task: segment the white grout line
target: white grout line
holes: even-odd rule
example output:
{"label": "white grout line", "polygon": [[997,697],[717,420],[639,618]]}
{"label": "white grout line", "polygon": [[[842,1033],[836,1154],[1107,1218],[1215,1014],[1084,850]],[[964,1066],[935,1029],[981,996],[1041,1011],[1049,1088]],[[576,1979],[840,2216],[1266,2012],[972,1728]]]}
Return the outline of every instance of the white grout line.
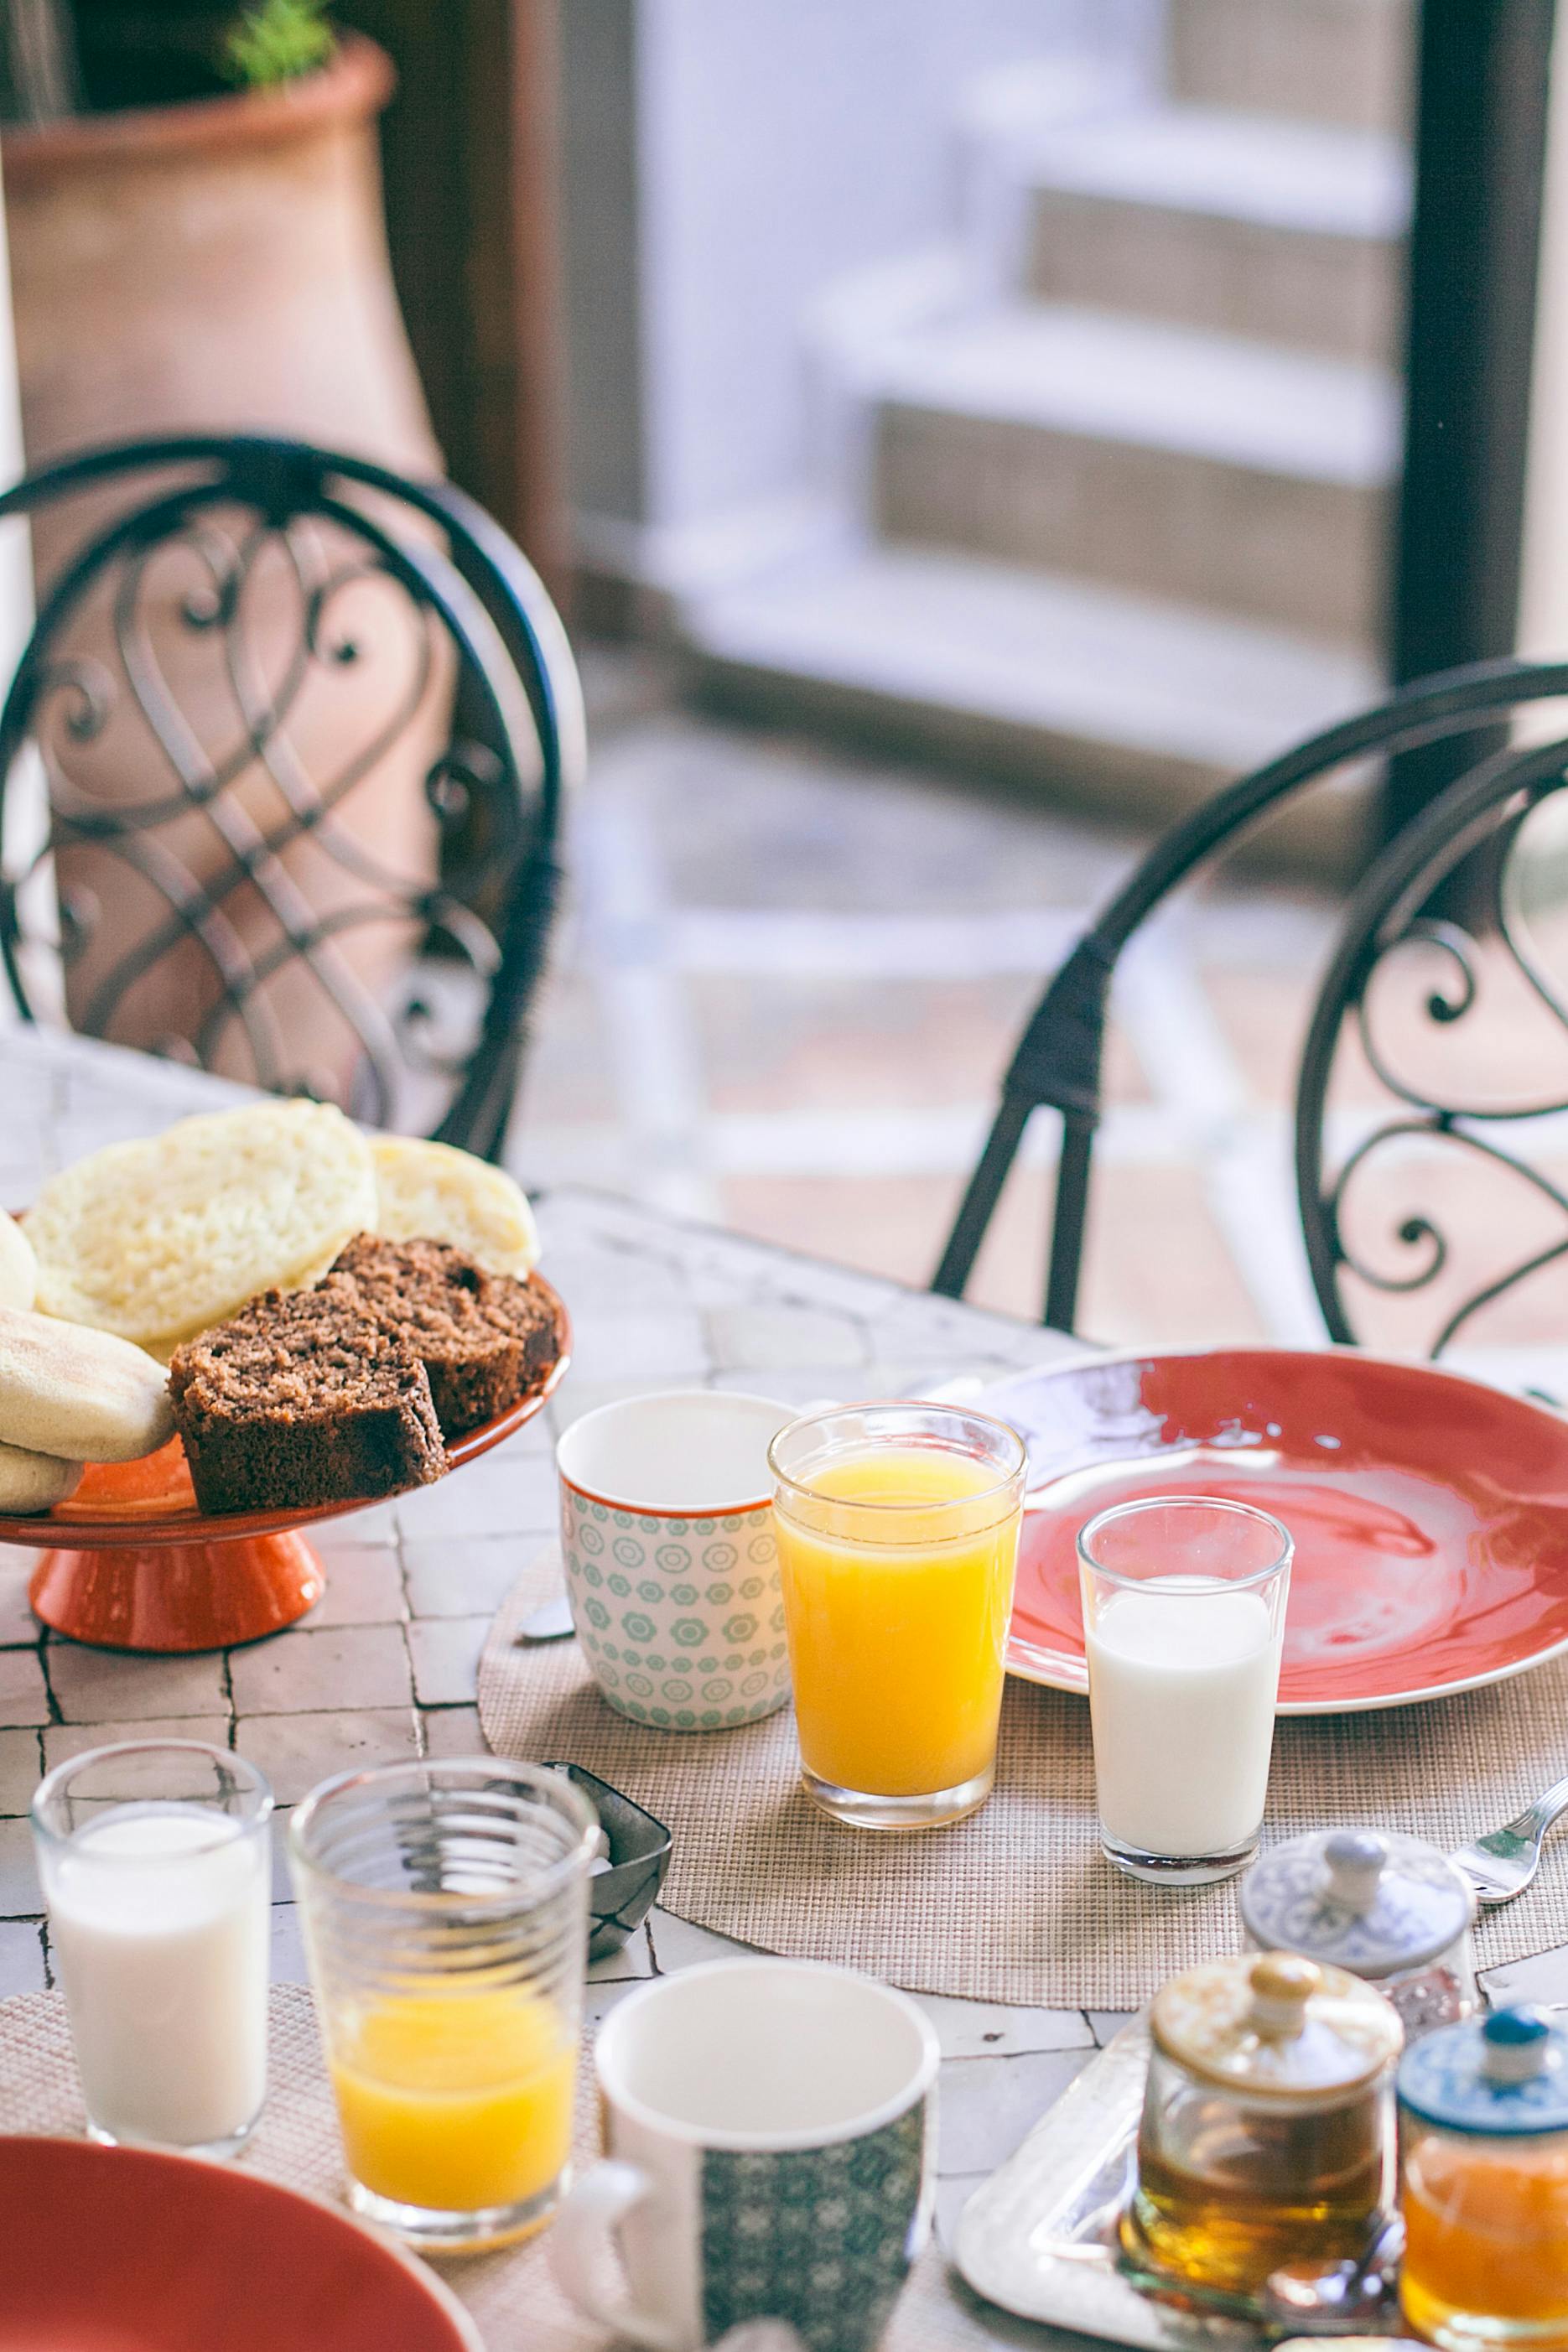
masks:
{"label": "white grout line", "polygon": [[[855,1112],[837,1108],[710,1113],[704,1121],[706,1169],[725,1175],[776,1174],[809,1178],[876,1175],[961,1175],[973,1165],[993,1113],[989,1105]],[[526,1131],[526,1181],[531,1184],[617,1181],[626,1150],[620,1129],[603,1122],[551,1122]],[[1112,1107],[1096,1141],[1097,1164],[1185,1167],[1194,1160],[1191,1140],[1160,1107],[1137,1102]],[[1059,1135],[1058,1122],[1046,1110],[1029,1124],[1018,1164],[1039,1169],[1055,1165]]]}
{"label": "white grout line", "polygon": [[1154,1096],[1191,1135],[1196,1149],[1241,1115],[1247,1107],[1247,1088],[1228,1043],[1203,988],[1191,952],[1188,927],[1173,913],[1152,919],[1131,941],[1117,968],[1113,993],[1113,1011],[1131,1038]]}
{"label": "white grout line", "polygon": [[[1088,925],[1081,908],[1043,907],[992,909],[972,913],[826,913],[808,909],[692,908],[671,909],[668,917],[670,954],[683,971],[757,974],[779,971],[916,979],[1037,973],[1042,987]],[[1289,901],[1204,901],[1180,906],[1189,952],[1220,967],[1252,966],[1293,972],[1326,956],[1334,932],[1330,910]]]}
{"label": "white grout line", "polygon": [[637,1198],[680,1213],[711,1217],[718,1212],[718,1196],[702,1161],[706,1104],[700,1057],[679,978],[668,958],[668,911],[659,885],[658,855],[652,834],[638,812],[601,801],[579,825],[576,850],[583,960],[595,984],[605,1021],[613,1073],[626,1126],[622,1181]]}
{"label": "white grout line", "polygon": [[1288,1142],[1282,1151],[1279,1116],[1262,1118],[1251,1104],[1246,1079],[1204,988],[1193,949],[1202,925],[1184,906],[1156,917],[1135,937],[1118,969],[1115,1005],[1160,1103],[1183,1135],[1204,1180],[1205,1196],[1226,1248],[1266,1329],[1274,1338],[1311,1343],[1321,1339],[1322,1326],[1312,1302],[1290,1191]]}
{"label": "white grout line", "polygon": [[845,975],[933,981],[1019,973],[1037,975],[1042,989],[1084,928],[1081,914],[1069,909],[1000,910],[985,916],[826,914],[805,910],[686,909],[670,915],[671,949],[680,970],[696,973]]}
{"label": "white grout line", "polygon": [[1247,1121],[1213,1155],[1205,1171],[1209,1201],[1229,1252],[1274,1341],[1308,1348],[1322,1344],[1325,1328],[1310,1279],[1294,1192],[1289,1118],[1279,1112]]}

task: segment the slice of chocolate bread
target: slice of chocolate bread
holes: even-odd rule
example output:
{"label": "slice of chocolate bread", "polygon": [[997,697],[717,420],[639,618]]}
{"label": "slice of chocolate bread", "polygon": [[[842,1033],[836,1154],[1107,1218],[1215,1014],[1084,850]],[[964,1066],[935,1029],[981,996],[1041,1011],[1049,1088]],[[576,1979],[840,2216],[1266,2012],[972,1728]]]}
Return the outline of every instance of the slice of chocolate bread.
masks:
{"label": "slice of chocolate bread", "polygon": [[561,1341],[553,1303],[535,1283],[491,1274],[454,1247],[433,1240],[393,1241],[364,1234],[352,1241],[333,1263],[322,1288],[348,1286],[384,1329],[413,1349],[425,1366],[442,1433],[449,1441],[494,1418],[539,1386],[559,1357]]}
{"label": "slice of chocolate bread", "polygon": [[179,1347],[170,1363],[169,1390],[200,1507],[208,1513],[296,1507],[385,1496],[437,1479],[447,1465],[426,1377],[416,1354],[387,1335],[347,1286],[328,1284],[309,1292],[263,1294],[234,1318]]}

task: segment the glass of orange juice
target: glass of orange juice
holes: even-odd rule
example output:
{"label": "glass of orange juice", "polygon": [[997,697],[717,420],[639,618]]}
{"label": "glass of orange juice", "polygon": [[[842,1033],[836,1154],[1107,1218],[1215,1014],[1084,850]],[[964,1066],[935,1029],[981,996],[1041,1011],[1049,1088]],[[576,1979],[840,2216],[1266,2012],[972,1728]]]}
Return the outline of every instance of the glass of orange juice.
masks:
{"label": "glass of orange juice", "polygon": [[1025,1446],[1014,1430],[989,1416],[955,1407],[917,1402],[860,1404],[809,1415],[790,1424],[773,1439],[774,1513],[804,1788],[832,1817],[861,1828],[929,1828],[960,1819],[984,1802],[992,1787],[1026,1466]]}
{"label": "glass of orange juice", "polygon": [[479,1758],[392,1766],[328,1780],[295,1811],[289,1841],[308,1958],[355,2209],[427,2252],[477,2250],[530,2233],[548,2217],[567,2186],[587,1935],[587,1881],[600,1833],[593,1808],[563,1775],[538,1767]]}

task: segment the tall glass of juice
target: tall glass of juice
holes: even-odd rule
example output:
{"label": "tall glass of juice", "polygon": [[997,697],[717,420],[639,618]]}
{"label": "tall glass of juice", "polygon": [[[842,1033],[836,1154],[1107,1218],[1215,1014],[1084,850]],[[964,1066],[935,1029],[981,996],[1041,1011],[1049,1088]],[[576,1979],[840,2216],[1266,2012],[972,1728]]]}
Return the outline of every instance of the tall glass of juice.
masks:
{"label": "tall glass of juice", "polygon": [[427,1760],[336,1777],[312,1790],[290,1822],[290,1854],[353,2208],[427,2252],[474,2251],[530,2233],[549,2217],[567,2184],[587,1936],[587,1879],[600,1833],[593,1809],[563,1773],[491,1759]]}
{"label": "tall glass of juice", "polygon": [[983,1413],[935,1403],[903,1402],[848,1406],[801,1418],[780,1433],[770,1449],[779,1557],[804,1785],[812,1801],[835,1818],[860,1828],[892,1830],[933,1827],[960,1819],[984,1802],[993,1782],[1026,1465],[1024,1444],[1010,1427]]}

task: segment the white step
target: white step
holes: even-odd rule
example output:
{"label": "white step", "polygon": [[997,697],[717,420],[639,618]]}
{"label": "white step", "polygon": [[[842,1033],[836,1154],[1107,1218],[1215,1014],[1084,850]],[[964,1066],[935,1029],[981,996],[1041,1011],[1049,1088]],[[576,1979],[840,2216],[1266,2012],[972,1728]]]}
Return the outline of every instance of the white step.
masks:
{"label": "white step", "polygon": [[1373,368],[1079,306],[1014,304],[889,338],[879,349],[874,391],[888,401],[1199,457],[1286,477],[1357,487],[1385,486],[1396,469],[1402,419],[1400,389],[1390,375]]}
{"label": "white step", "polygon": [[1396,473],[1402,418],[1398,386],[1383,370],[1225,336],[1065,305],[1008,305],[886,340],[858,386],[876,408],[874,508],[878,527],[889,538],[953,547],[1370,645],[1379,629],[1387,493]]}
{"label": "white step", "polygon": [[1143,106],[1087,121],[1058,123],[1033,135],[1023,161],[1033,188],[1024,267],[1028,290],[1051,300],[1085,303],[1355,359],[1393,363],[1399,341],[1403,297],[1403,240],[1409,225],[1411,169],[1403,142],[1383,134],[1187,107]]}
{"label": "white step", "polygon": [[1408,229],[1412,174],[1405,142],[1391,135],[1191,106],[1143,105],[1090,120],[1062,122],[1033,135],[1029,157],[1037,184],[1130,203],[1162,205],[1283,231],[1360,238],[1398,238]]}
{"label": "white step", "polygon": [[1172,96],[1199,103],[1374,129],[1402,129],[1410,112],[1413,0],[1170,0],[1167,39],[1168,84]]}
{"label": "white step", "polygon": [[[806,713],[913,750],[963,758],[1027,781],[1044,793],[1160,823],[1193,804],[1226,781],[1378,695],[1372,667],[1343,650],[1248,624],[1012,566],[927,551],[885,548],[840,551],[686,606],[681,633],[726,698],[774,712]],[[1331,793],[1295,831],[1297,852],[1342,871],[1362,838],[1353,803]]]}

